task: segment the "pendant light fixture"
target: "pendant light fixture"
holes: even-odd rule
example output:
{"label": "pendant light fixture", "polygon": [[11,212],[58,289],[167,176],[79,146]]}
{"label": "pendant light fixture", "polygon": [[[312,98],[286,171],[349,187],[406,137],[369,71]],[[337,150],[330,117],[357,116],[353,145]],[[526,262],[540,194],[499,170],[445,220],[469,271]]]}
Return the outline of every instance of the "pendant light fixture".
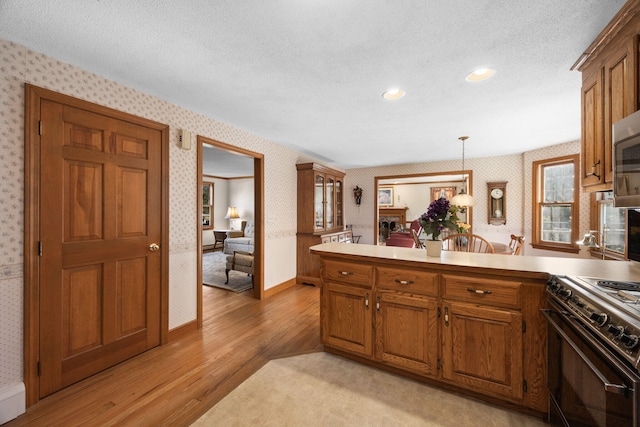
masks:
{"label": "pendant light fixture", "polygon": [[472,196],[466,193],[465,188],[465,176],[464,172],[465,168],[465,160],[464,151],[465,141],[470,137],[466,136],[462,136],[457,139],[462,140],[462,177],[463,185],[461,191],[457,194],[451,199],[450,204],[461,207],[463,210],[467,208],[475,205],[475,201]]}

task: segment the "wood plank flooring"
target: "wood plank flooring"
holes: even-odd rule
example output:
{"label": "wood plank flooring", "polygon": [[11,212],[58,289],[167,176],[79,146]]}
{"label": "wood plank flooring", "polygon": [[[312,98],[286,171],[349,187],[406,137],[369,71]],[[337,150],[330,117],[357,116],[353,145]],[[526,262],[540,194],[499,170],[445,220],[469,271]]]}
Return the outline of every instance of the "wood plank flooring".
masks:
{"label": "wood plank flooring", "polygon": [[319,340],[319,288],[297,285],[260,302],[250,297],[250,291],[238,294],[207,286],[203,286],[203,328],[161,347],[156,348],[47,397],[28,409],[25,414],[5,424],[4,427],[25,426],[100,426],[107,425],[130,426],[186,426],[191,424],[222,398],[271,359],[323,350]]}

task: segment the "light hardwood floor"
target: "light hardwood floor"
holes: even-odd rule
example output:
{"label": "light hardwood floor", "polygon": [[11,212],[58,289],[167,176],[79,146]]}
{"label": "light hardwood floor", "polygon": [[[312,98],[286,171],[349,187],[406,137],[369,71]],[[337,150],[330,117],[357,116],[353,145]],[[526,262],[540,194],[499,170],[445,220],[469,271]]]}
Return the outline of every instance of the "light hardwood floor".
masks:
{"label": "light hardwood floor", "polygon": [[191,424],[238,385],[272,359],[322,350],[319,340],[319,288],[297,285],[260,302],[250,297],[250,291],[238,294],[210,287],[203,286],[203,328],[161,347],[156,348],[43,399],[28,409],[26,413],[3,426],[98,426],[107,425],[130,426],[186,426]]}

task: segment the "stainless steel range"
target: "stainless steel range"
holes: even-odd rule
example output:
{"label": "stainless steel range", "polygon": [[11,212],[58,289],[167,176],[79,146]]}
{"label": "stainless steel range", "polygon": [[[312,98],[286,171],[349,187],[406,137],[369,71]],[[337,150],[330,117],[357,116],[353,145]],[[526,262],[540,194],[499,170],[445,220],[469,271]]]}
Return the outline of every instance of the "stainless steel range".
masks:
{"label": "stainless steel range", "polygon": [[549,308],[544,313],[548,321],[548,386],[550,393],[550,422],[555,425],[574,426],[640,426],[640,283],[616,281],[585,277],[553,276],[547,285]]}

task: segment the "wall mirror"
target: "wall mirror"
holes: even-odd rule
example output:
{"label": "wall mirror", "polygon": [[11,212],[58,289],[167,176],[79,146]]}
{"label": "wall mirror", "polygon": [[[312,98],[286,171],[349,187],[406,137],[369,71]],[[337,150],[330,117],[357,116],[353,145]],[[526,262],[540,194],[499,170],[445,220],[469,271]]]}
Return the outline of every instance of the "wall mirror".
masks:
{"label": "wall mirror", "polygon": [[[449,200],[464,188],[467,193],[472,194],[472,171],[459,171],[375,177],[375,190],[378,195],[382,194],[381,190],[385,190],[384,195],[392,195],[392,200],[378,200],[375,206],[375,213],[376,223],[374,235],[374,244],[383,244],[392,232],[408,230],[411,222],[427,211],[430,202],[436,198],[445,197]],[[472,208],[467,208],[465,212],[458,215],[461,221],[472,225]]]}

